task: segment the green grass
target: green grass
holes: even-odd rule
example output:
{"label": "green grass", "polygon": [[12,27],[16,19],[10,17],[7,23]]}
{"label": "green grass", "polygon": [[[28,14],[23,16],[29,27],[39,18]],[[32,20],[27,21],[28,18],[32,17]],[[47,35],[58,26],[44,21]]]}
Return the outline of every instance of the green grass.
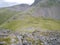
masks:
{"label": "green grass", "polygon": [[[34,28],[38,28],[51,30],[60,30],[60,20],[47,19],[39,17],[37,18],[30,16],[24,16],[23,19],[18,20],[20,19],[18,19],[10,21],[10,22],[3,25],[2,24],[2,28],[5,28],[13,30],[25,31],[28,32],[26,31],[31,31],[36,30]],[[28,29],[31,28],[32,28],[33,27],[33,29]],[[16,17],[19,18],[19,17],[20,16]]]}
{"label": "green grass", "polygon": [[0,25],[6,21],[11,17],[17,13],[16,11],[12,11],[5,8],[1,8],[3,9],[0,9]]}
{"label": "green grass", "polygon": [[0,38],[0,42],[6,41],[5,42],[10,44],[11,39],[9,38]]}

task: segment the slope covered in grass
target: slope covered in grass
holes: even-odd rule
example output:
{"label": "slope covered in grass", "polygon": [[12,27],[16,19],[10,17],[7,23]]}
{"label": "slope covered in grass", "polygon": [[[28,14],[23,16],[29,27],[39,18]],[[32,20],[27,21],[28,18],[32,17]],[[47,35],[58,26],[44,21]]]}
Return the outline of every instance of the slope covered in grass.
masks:
{"label": "slope covered in grass", "polygon": [[9,18],[18,13],[19,12],[9,10],[6,8],[1,8],[0,11],[0,25],[9,19]]}
{"label": "slope covered in grass", "polygon": [[[3,25],[2,24],[2,28],[6,28],[12,30],[25,31],[33,31],[37,28],[52,30],[60,30],[60,20],[47,19],[42,17],[38,17],[38,18],[32,16],[26,15],[24,16],[17,16],[17,18],[12,20],[13,21],[8,22]],[[39,29],[39,30],[40,30],[41,29]]]}

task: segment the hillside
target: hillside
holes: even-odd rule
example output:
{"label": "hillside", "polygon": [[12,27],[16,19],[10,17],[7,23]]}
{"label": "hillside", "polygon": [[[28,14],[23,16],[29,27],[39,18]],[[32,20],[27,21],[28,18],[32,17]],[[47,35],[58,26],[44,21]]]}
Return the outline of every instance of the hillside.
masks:
{"label": "hillside", "polygon": [[[59,13],[60,10],[57,10],[60,8],[57,6],[56,8],[55,6],[47,7],[39,6],[41,5],[40,2],[41,4],[41,0],[36,6],[30,6],[32,7],[27,10],[21,13],[16,15],[17,16],[13,16],[13,18],[10,18],[10,20],[0,26],[7,29],[14,30],[23,31],[23,30],[27,32],[28,31],[33,31],[38,28],[40,31],[40,29],[45,30],[60,30],[60,20],[55,20],[60,18],[58,17],[60,16]],[[51,11],[52,11],[52,12],[51,13]],[[53,13],[53,14],[52,15],[52,13]],[[58,7],[58,8],[57,8],[57,7]]]}
{"label": "hillside", "polygon": [[[2,45],[60,45],[60,1],[58,0],[35,0],[35,4],[34,2],[31,6],[24,4],[12,6],[13,7],[0,8],[0,45],[1,45],[1,41],[3,44],[4,42],[6,43]],[[5,37],[7,38],[4,38]]]}
{"label": "hillside", "polygon": [[11,17],[17,13],[16,11],[12,11],[5,8],[1,8],[3,9],[0,9],[0,25],[6,21]]}
{"label": "hillside", "polygon": [[16,5],[6,8],[13,11],[23,11],[29,8],[30,6],[27,4],[18,4],[20,5]]}
{"label": "hillside", "polygon": [[[31,15],[35,17],[39,17],[40,16],[40,17],[45,17],[45,18],[60,19],[60,1],[57,0],[41,0],[38,4],[36,4],[37,5],[32,8],[26,12],[31,11],[29,12]],[[31,12],[31,13],[30,13]]]}
{"label": "hillside", "polygon": [[23,11],[29,8],[29,5],[25,4],[18,4],[20,5],[16,5],[9,7],[0,8],[0,25],[5,22],[10,18],[15,15],[22,12]]}
{"label": "hillside", "polygon": [[60,19],[60,15],[59,12],[60,12],[58,4],[55,8],[54,4],[55,6],[55,1],[53,5],[54,6],[48,6],[50,7],[46,6],[42,6],[40,5],[44,3],[42,2],[46,2],[43,0],[39,2],[35,5],[37,6],[32,6],[23,12],[22,12],[18,14],[17,14],[4,23],[0,26],[0,27],[12,30],[16,30],[21,31],[23,30],[27,32],[28,31],[33,31],[38,28],[40,31],[40,29],[45,30],[60,30],[60,20],[56,20],[56,19]]}

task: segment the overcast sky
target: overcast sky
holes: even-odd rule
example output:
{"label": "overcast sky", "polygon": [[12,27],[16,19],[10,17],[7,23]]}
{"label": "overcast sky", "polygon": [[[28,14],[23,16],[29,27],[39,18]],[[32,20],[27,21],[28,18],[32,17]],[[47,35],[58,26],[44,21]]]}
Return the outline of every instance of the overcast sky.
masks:
{"label": "overcast sky", "polygon": [[0,7],[13,6],[11,5],[22,4],[27,4],[31,5],[34,1],[35,0],[0,0]]}

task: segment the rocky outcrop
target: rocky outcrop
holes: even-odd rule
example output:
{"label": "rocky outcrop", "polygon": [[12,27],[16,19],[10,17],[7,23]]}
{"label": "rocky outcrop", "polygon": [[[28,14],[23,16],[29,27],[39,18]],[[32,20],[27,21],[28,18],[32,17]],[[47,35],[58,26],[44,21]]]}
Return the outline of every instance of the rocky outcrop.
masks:
{"label": "rocky outcrop", "polygon": [[[12,40],[9,41],[10,43],[10,45],[60,45],[60,32],[56,31],[40,31],[36,30],[38,31],[34,30],[36,31],[30,33],[26,32],[27,33],[22,33],[12,32],[9,36],[9,38]],[[7,42],[7,45],[9,44],[8,41],[5,42]],[[0,38],[0,40],[1,40],[1,39]]]}
{"label": "rocky outcrop", "polygon": [[[55,31],[57,32],[53,31],[36,31],[32,33],[26,33],[22,35],[21,33],[18,38],[20,41],[21,42],[17,45],[21,44],[22,45],[60,45],[60,32]],[[20,37],[20,38],[19,39],[19,37]]]}

